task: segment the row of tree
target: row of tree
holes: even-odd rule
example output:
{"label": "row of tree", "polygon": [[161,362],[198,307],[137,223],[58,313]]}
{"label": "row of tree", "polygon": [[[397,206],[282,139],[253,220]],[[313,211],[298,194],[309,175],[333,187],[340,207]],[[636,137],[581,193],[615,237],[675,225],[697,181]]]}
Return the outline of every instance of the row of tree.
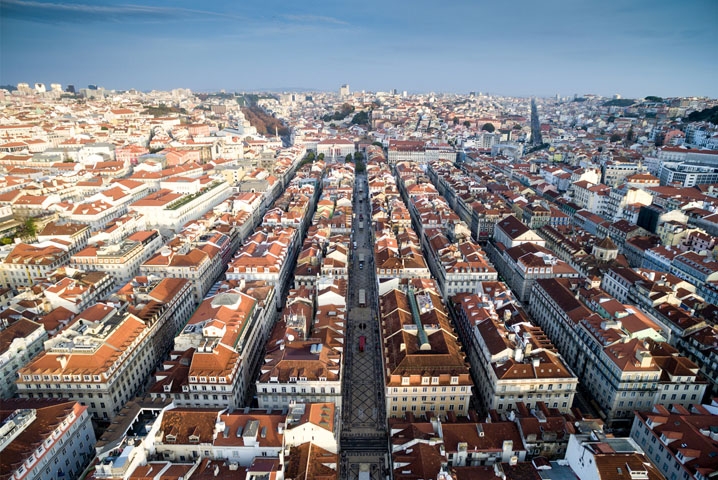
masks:
{"label": "row of tree", "polygon": [[268,114],[260,106],[251,106],[249,107],[242,107],[241,110],[244,115],[253,127],[254,126],[259,134],[273,136],[277,131],[280,136],[286,136],[290,134],[289,128],[282,123],[279,119]]}

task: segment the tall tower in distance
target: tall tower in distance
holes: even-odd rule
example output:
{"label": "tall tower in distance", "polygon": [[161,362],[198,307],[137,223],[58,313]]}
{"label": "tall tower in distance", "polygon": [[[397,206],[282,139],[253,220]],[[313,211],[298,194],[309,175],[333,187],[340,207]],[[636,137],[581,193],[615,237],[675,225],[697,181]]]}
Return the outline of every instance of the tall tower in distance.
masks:
{"label": "tall tower in distance", "polygon": [[341,85],[339,93],[342,98],[348,97],[350,94],[350,88],[349,84],[343,84],[345,85]]}

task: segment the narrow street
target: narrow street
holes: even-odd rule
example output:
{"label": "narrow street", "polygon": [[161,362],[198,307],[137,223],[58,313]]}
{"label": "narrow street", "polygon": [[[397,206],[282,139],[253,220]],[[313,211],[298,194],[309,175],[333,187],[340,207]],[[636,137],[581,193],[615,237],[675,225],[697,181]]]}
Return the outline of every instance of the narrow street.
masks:
{"label": "narrow street", "polygon": [[[379,479],[385,478],[388,465],[388,443],[385,412],[383,362],[381,355],[381,340],[378,319],[378,305],[371,233],[371,215],[366,174],[357,174],[355,184],[353,229],[347,305],[348,309],[347,342],[344,372],[340,478],[359,479],[359,471],[364,472],[363,478]],[[364,297],[364,304],[360,304],[360,297]]]}

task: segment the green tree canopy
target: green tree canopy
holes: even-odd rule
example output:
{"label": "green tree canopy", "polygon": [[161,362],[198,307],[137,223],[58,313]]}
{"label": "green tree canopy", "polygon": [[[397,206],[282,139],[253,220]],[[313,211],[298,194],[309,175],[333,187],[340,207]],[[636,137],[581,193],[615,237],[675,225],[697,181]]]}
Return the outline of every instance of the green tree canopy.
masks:
{"label": "green tree canopy", "polygon": [[615,133],[609,137],[609,141],[612,143],[615,143],[620,141],[622,137],[619,134]]}
{"label": "green tree canopy", "polygon": [[492,133],[495,131],[495,128],[493,124],[491,123],[486,123],[482,126],[482,130],[487,132]]}
{"label": "green tree canopy", "polygon": [[463,125],[468,128],[471,126],[471,122],[468,120],[467,120],[463,122]]}

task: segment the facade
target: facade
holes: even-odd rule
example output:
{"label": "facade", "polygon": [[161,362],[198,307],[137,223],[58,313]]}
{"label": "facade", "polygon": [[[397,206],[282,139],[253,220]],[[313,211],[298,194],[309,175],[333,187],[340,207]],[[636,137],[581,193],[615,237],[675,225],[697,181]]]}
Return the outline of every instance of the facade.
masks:
{"label": "facade", "polygon": [[0,470],[2,478],[11,479],[55,480],[63,478],[79,478],[85,467],[94,456],[95,436],[88,408],[75,401],[40,399],[14,399],[0,403],[0,418],[3,434],[0,438]]}
{"label": "facade", "polygon": [[469,354],[473,373],[477,375],[478,395],[485,409],[494,410],[501,416],[516,408],[518,403],[523,402],[526,408],[534,408],[540,402],[563,413],[569,413],[578,384],[578,380],[539,327],[512,318],[510,310],[503,310],[506,318],[500,318],[487,296],[463,294],[452,298],[459,310],[458,316],[463,322],[470,323],[471,333],[474,337],[470,343],[477,351],[476,355]]}
{"label": "facade", "polygon": [[49,337],[43,325],[24,318],[21,318],[0,330],[0,382],[0,398],[5,399],[13,397],[17,389],[15,382],[17,371],[28,363],[32,358],[43,350],[43,342]]}
{"label": "facade", "polygon": [[441,415],[451,411],[461,415],[468,411],[473,383],[469,374],[469,368],[441,301],[435,290],[428,289],[416,292],[411,288],[406,292],[396,289],[382,295],[380,299],[380,313],[383,330],[383,350],[386,356],[386,401],[388,417],[399,417],[408,412],[419,414],[431,411]]}
{"label": "facade", "polygon": [[86,404],[91,415],[108,420],[118,413],[124,403],[141,390],[147,377],[158,359],[155,350],[149,347],[158,325],[149,325],[132,314],[124,314],[107,305],[99,303],[81,313],[75,321],[46,343],[44,352],[18,371],[18,395],[22,398],[66,398]]}
{"label": "facade", "polygon": [[20,243],[14,246],[10,253],[6,256],[0,265],[4,278],[4,282],[8,287],[15,288],[21,286],[32,286],[38,279],[47,277],[53,271],[67,263],[70,258],[66,245],[59,246],[54,242],[46,242],[41,244],[30,244]]}
{"label": "facade", "polygon": [[688,405],[700,401],[706,389],[706,382],[698,375],[698,367],[687,359],[680,356],[665,343],[662,328],[635,307],[622,304],[604,293],[593,294],[583,291],[584,301],[579,300],[566,279],[543,279],[536,282],[530,301],[530,311],[534,319],[543,329],[581,380],[582,384],[591,394],[596,407],[600,409],[608,423],[623,422],[632,417],[634,409],[647,408],[655,404],[679,404]]}
{"label": "facade", "polygon": [[70,266],[80,269],[91,270],[96,270],[108,273],[114,277],[116,286],[125,284],[138,274],[140,265],[151,257],[163,244],[162,238],[157,230],[135,232],[124,240],[116,244],[97,246],[89,246],[72,256],[70,260]]}
{"label": "facade", "polygon": [[[433,229],[433,234],[428,240],[428,259],[441,290],[442,296],[448,298],[460,292],[477,292],[481,282],[497,280],[497,272],[490,263],[479,245],[470,240],[464,240],[457,243],[452,243],[442,234]],[[432,231],[425,230],[427,237]]]}
{"label": "facade", "polygon": [[238,289],[229,289],[203,300],[174,342],[174,348],[169,358],[155,374],[156,383],[150,390],[151,397],[171,399],[179,406],[189,406],[207,408],[238,408],[245,405],[245,398],[265,341],[274,315],[274,289],[263,287],[264,298],[258,299]]}
{"label": "facade", "polygon": [[690,411],[683,408],[674,408],[670,410],[657,404],[652,410],[636,412],[631,431],[631,438],[641,447],[648,457],[667,479],[684,479],[688,478],[703,479],[711,478],[707,472],[714,472],[718,467],[718,457],[714,454],[718,446],[718,417],[714,406],[696,406]]}

